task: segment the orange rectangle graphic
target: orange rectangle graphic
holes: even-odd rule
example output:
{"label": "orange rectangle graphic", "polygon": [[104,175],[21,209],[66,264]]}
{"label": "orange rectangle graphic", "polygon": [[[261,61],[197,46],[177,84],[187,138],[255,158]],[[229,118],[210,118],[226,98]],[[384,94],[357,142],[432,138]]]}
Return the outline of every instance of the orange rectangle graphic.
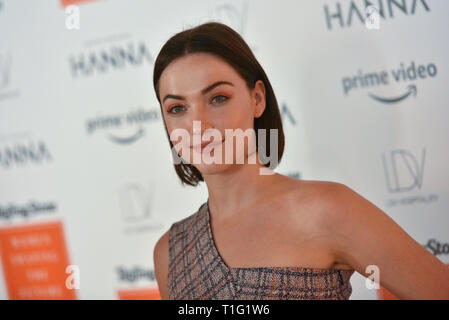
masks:
{"label": "orange rectangle graphic", "polygon": [[71,5],[76,5],[88,2],[99,1],[97,0],[60,0],[62,6],[65,7]]}
{"label": "orange rectangle graphic", "polygon": [[154,288],[142,288],[122,289],[118,290],[118,294],[119,300],[161,300],[161,297],[159,291],[157,287],[152,287]]}
{"label": "orange rectangle graphic", "polygon": [[76,286],[71,285],[70,278],[74,275],[70,272],[66,274],[66,268],[70,265],[64,235],[62,222],[56,222],[17,226],[0,228],[0,253],[9,299],[32,300],[44,300],[57,299],[61,300],[76,299]]}

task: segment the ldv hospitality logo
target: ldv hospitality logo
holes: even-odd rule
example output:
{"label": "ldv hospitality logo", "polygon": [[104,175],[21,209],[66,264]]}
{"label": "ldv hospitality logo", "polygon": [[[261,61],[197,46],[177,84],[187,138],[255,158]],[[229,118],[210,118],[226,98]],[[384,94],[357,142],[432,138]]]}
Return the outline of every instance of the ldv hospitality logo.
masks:
{"label": "ldv hospitality logo", "polygon": [[[380,103],[387,104],[395,104],[407,99],[415,98],[418,93],[418,87],[417,83],[411,83],[411,81],[422,80],[426,80],[437,77],[437,67],[434,63],[418,64],[412,61],[407,65],[401,62],[398,67],[387,70],[364,72],[360,70],[356,74],[348,76],[342,78],[342,88],[345,96],[355,93],[356,90],[363,90],[372,99]],[[391,95],[381,94],[378,89],[382,86],[389,86],[391,85],[401,88],[402,93]]]}
{"label": "ldv hospitality logo", "polygon": [[439,201],[440,195],[435,192],[427,192],[428,188],[423,188],[424,180],[424,168],[426,161],[426,149],[424,146],[421,151],[415,151],[403,149],[395,149],[387,151],[381,154],[387,190],[390,196],[386,201],[387,207],[400,206],[408,206],[417,204],[420,205],[427,204],[431,205]]}

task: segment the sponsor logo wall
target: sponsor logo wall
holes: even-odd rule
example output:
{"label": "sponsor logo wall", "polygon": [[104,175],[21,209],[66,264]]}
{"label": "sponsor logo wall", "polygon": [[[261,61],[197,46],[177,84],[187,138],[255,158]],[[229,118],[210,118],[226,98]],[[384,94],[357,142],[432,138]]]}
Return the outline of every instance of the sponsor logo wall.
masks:
{"label": "sponsor logo wall", "polygon": [[[449,68],[446,55],[449,50],[447,38],[449,2],[444,0],[298,1],[239,0],[186,2],[182,1],[68,0],[0,1],[0,179],[0,299],[160,299],[153,264],[153,248],[160,236],[175,222],[195,212],[207,198],[207,190],[204,184],[197,188],[182,187],[171,164],[169,147],[159,106],[151,84],[154,61],[163,43],[174,33],[209,20],[224,22],[243,36],[264,68],[275,90],[284,124],[286,143],[284,156],[276,171],[299,179],[336,181],[348,185],[387,213],[418,242],[443,262],[449,264],[449,198],[448,97]],[[351,299],[395,299],[385,288],[368,289],[362,275],[355,273],[351,279],[353,290]]]}

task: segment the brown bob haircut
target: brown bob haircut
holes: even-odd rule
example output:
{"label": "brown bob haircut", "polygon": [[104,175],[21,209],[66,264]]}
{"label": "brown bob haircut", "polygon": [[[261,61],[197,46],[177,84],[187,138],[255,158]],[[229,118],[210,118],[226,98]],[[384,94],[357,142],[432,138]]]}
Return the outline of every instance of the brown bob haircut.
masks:
{"label": "brown bob haircut", "polygon": [[[258,146],[258,129],[267,129],[265,155],[270,155],[270,129],[278,129],[278,155],[277,164],[281,160],[284,150],[285,140],[280,112],[274,92],[266,74],[249,47],[240,35],[227,25],[216,22],[208,22],[189,29],[185,30],[174,35],[163,45],[155,61],[153,77],[153,85],[162,110],[162,106],[159,94],[159,80],[162,73],[167,66],[177,58],[194,53],[208,53],[222,59],[235,69],[238,74],[243,78],[250,89],[254,89],[257,80],[262,80],[265,86],[266,107],[262,115],[254,120],[254,129],[256,133],[256,146]],[[181,180],[182,184],[196,186],[205,179],[196,167],[184,161],[176,161],[175,168],[177,174]],[[172,150],[174,150],[166,125],[164,121],[167,136]],[[173,157],[179,157],[176,151],[174,151]],[[267,162],[264,166],[269,167],[271,162]],[[257,150],[260,158],[261,150]]]}

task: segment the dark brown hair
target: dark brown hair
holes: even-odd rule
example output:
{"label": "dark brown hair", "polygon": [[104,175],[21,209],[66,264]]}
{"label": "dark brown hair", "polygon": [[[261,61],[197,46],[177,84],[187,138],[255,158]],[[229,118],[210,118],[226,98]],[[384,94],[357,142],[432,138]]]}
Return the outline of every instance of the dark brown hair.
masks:
{"label": "dark brown hair", "polygon": [[[157,98],[162,108],[159,92],[159,80],[162,73],[167,66],[177,58],[193,53],[210,53],[220,58],[233,67],[236,71],[246,82],[248,88],[253,89],[257,80],[262,80],[265,86],[266,107],[262,115],[254,120],[254,127],[256,134],[256,146],[258,146],[258,129],[267,129],[265,155],[270,155],[270,129],[278,129],[278,155],[277,164],[281,159],[283,154],[285,142],[281,116],[276,98],[272,87],[263,69],[242,37],[235,31],[227,25],[216,22],[207,22],[190,29],[175,34],[163,45],[155,61],[153,77],[153,83]],[[174,164],[176,172],[183,184],[197,186],[200,181],[205,181],[202,175],[196,167],[183,161],[177,161],[178,164]],[[164,120],[164,124],[171,149],[174,149]],[[174,156],[179,157],[175,150]],[[271,166],[269,162],[264,166]]]}

